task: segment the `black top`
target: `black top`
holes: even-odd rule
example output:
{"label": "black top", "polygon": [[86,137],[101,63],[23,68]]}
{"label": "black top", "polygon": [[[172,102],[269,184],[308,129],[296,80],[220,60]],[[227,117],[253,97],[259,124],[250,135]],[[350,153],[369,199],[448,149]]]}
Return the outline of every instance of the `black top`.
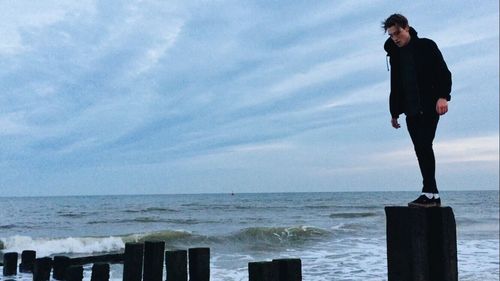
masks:
{"label": "black top", "polygon": [[[413,91],[417,91],[420,105],[423,111],[435,112],[436,101],[440,98],[444,98],[449,101],[452,83],[450,70],[449,71],[440,51],[434,41],[424,38],[419,38],[416,31],[410,26],[410,33],[411,39],[409,43],[413,56],[408,56],[404,54],[403,48],[398,47],[390,38],[385,41],[384,48],[390,58],[391,70],[390,114],[393,118],[397,118],[400,114],[414,110],[406,105],[408,100],[408,104],[414,104],[406,97],[415,98]],[[402,70],[409,65],[414,65],[413,69]],[[417,87],[411,86],[414,82],[412,77],[416,78],[416,83]],[[413,63],[408,64],[407,59],[413,59]],[[414,77],[411,73],[415,73]]]}
{"label": "black top", "polygon": [[400,71],[400,81],[401,85],[400,86],[402,90],[404,102],[404,113],[408,116],[413,116],[419,113],[422,109],[420,104],[420,100],[418,90],[417,76],[415,67],[415,63],[413,55],[413,45],[411,39],[409,44],[401,48],[400,53],[401,64]]}

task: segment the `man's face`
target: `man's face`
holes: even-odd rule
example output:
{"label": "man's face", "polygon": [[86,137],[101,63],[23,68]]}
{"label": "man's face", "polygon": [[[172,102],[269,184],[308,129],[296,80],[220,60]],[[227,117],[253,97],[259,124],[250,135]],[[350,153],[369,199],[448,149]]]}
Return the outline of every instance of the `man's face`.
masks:
{"label": "man's face", "polygon": [[390,27],[386,30],[389,36],[398,47],[403,47],[407,45],[410,40],[409,26],[405,27],[407,28],[402,28],[397,25],[395,25]]}

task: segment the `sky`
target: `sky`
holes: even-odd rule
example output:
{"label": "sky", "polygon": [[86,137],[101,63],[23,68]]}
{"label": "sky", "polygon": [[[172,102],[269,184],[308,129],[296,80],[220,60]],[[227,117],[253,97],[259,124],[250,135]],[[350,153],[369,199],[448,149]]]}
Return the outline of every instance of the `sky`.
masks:
{"label": "sky", "polygon": [[499,3],[495,0],[475,1],[379,1],[375,0],[345,1],[153,1],[29,1],[0,1],[0,196],[25,196],[258,192],[421,191],[421,177],[403,116],[398,131],[391,127],[388,107],[389,77],[383,45],[387,37],[380,25],[391,13],[404,13],[420,36],[433,39],[439,47],[453,76],[453,84],[448,113],[441,118],[434,145],[437,162],[437,182],[440,190],[499,189]]}

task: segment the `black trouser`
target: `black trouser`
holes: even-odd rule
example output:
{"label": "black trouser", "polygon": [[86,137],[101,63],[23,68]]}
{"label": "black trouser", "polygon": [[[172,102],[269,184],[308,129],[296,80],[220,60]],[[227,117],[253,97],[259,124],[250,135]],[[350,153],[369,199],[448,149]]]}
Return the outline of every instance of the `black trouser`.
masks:
{"label": "black trouser", "polygon": [[414,146],[420,169],[423,179],[423,185],[422,192],[429,193],[438,193],[435,177],[435,159],[432,145],[440,116],[436,113],[421,113],[413,116],[407,116],[406,119],[407,127]]}

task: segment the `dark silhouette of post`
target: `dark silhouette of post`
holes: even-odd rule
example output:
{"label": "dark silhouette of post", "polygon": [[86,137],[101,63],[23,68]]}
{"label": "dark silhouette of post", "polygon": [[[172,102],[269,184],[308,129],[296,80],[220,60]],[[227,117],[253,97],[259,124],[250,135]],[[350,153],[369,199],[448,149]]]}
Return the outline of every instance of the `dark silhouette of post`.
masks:
{"label": "dark silhouette of post", "polygon": [[144,245],[141,243],[126,243],[125,248],[124,260],[123,273],[123,281],[141,281],[142,277],[143,259]]}
{"label": "dark silhouette of post", "polygon": [[277,281],[275,271],[275,264],[272,262],[268,261],[264,261],[262,262],[249,262],[248,265],[249,281]]}
{"label": "dark silhouette of post", "polygon": [[66,256],[54,256],[53,259],[53,278],[57,280],[65,280],[66,272],[67,269],[70,265],[70,258]]}
{"label": "dark silhouette of post", "polygon": [[8,252],[3,255],[3,275],[6,276],[10,276],[17,275],[18,257],[18,253],[16,252]]}
{"label": "dark silhouette of post", "polygon": [[301,260],[299,259],[274,259],[273,261],[276,277],[275,277],[277,281],[302,281]]}
{"label": "dark silhouette of post", "polygon": [[143,281],[162,281],[163,275],[163,269],[165,246],[165,241],[146,241],[144,245],[144,264]]}
{"label": "dark silhouette of post", "polygon": [[68,267],[67,267],[64,280],[67,281],[82,281],[83,279],[83,266],[81,265],[72,265]]}
{"label": "dark silhouette of post", "polygon": [[166,281],[188,281],[187,274],[187,250],[177,250],[175,251],[166,251],[165,255],[166,273]]}
{"label": "dark silhouette of post", "polygon": [[106,254],[102,255],[90,256],[71,258],[71,264],[76,265],[81,265],[97,263],[123,263],[124,258],[124,254]]}
{"label": "dark silhouette of post", "polygon": [[187,251],[189,251],[189,281],[210,281],[210,248],[191,248]]}
{"label": "dark silhouette of post", "polygon": [[19,272],[26,273],[32,273],[36,257],[36,252],[33,250],[24,250],[21,255],[21,262],[19,266]]}
{"label": "dark silhouette of post", "polygon": [[33,274],[33,281],[46,281],[50,280],[50,274],[52,267],[52,259],[48,257],[44,257],[42,258],[38,258],[35,260]]}
{"label": "dark silhouette of post", "polygon": [[423,280],[430,281],[458,281],[456,235],[456,225],[454,215],[451,207],[418,208],[402,207],[385,207],[386,214],[388,274],[388,281],[396,281],[400,280],[417,281]]}
{"label": "dark silhouette of post", "polygon": [[94,263],[92,267],[91,280],[92,281],[109,281],[110,275],[110,265],[107,263]]}

